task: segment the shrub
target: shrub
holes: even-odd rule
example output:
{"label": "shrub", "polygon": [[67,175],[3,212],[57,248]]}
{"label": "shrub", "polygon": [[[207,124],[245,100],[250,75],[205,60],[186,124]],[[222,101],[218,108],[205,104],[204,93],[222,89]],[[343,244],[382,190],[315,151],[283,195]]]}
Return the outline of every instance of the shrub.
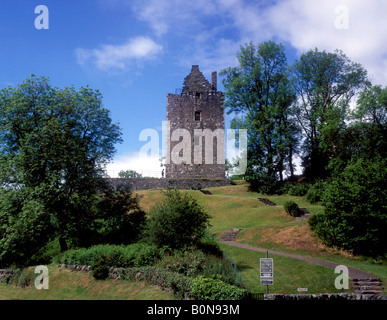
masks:
{"label": "shrub", "polygon": [[51,225],[50,218],[42,201],[37,199],[36,190],[29,188],[22,188],[13,190],[0,187],[0,268],[7,268],[12,265],[20,267],[24,267],[28,265],[31,258],[48,240],[53,233],[53,229]]}
{"label": "shrub", "polygon": [[33,285],[36,277],[36,275],[33,268],[26,268],[24,269],[16,269],[14,274],[7,281],[13,285],[16,286],[25,288]]}
{"label": "shrub", "polygon": [[132,248],[140,248],[138,249],[133,250],[134,255],[133,264],[135,266],[141,266],[152,265],[161,256],[160,251],[156,246],[152,245],[140,244],[136,244],[138,245],[132,245]]}
{"label": "shrub", "polygon": [[264,194],[269,194],[269,195],[277,193],[279,188],[279,183],[276,178],[275,175],[269,175],[266,173],[259,173],[261,174],[257,174],[250,176],[246,176],[246,181],[250,183],[250,188],[249,186],[250,191],[256,192]]}
{"label": "shrub", "polygon": [[111,257],[107,257],[104,255],[100,255],[99,257],[95,259],[91,266],[92,274],[94,278],[98,280],[102,280],[106,279],[109,275],[110,269],[113,263],[112,259]]}
{"label": "shrub", "polygon": [[200,277],[193,280],[190,286],[191,293],[196,299],[201,300],[241,300],[246,299],[248,295],[248,290],[244,289],[225,283],[221,280],[210,278]]}
{"label": "shrub", "polygon": [[[62,203],[58,196],[57,202],[50,203],[47,199],[47,192],[45,183],[35,187],[5,188],[0,188],[0,267],[5,268],[11,265],[15,265],[21,267],[33,264],[45,264],[50,262],[52,255],[56,253],[59,244],[62,251],[66,250],[67,246],[80,247],[87,247],[93,244],[105,243],[120,244],[128,244],[137,240],[143,229],[146,219],[145,212],[141,211],[138,197],[133,197],[131,191],[124,188],[112,189],[106,186],[100,194],[90,194],[81,196],[77,193],[69,195],[69,199]],[[57,244],[50,243],[59,233],[61,241]]]}
{"label": "shrub", "polygon": [[43,265],[50,264],[56,256],[60,254],[60,247],[58,239],[59,238],[55,238],[47,243],[43,246],[33,255],[29,261],[29,265]]}
{"label": "shrub", "polygon": [[221,280],[224,282],[234,285],[240,286],[244,286],[241,276],[235,266],[231,262],[224,258],[208,257],[205,262],[203,266],[202,276],[207,278],[211,278]]}
{"label": "shrub", "polygon": [[302,184],[296,184],[289,188],[288,193],[289,195],[296,196],[304,196],[307,192],[309,188],[309,185],[305,183],[300,183]]}
{"label": "shrub", "polygon": [[203,276],[207,278],[215,278],[227,283],[232,284],[241,285],[241,279],[240,275],[234,266],[227,260],[222,257],[217,257],[213,255],[207,255],[197,249],[191,249],[193,250],[177,251],[165,255],[157,264],[157,266],[166,270],[167,271],[182,274],[191,277]]}
{"label": "shrub", "polygon": [[308,190],[308,191],[305,196],[306,200],[313,204],[317,203],[321,201],[322,192],[312,187]]}
{"label": "shrub", "polygon": [[310,202],[312,204],[314,204],[321,201],[322,199],[324,187],[324,183],[321,181],[319,181],[315,183],[310,187],[305,196],[306,200]]}
{"label": "shrub", "polygon": [[132,193],[128,187],[124,185],[119,185],[115,191],[113,190],[107,189],[96,206],[97,208],[96,231],[97,235],[94,243],[129,244],[137,240],[142,232],[145,225],[146,219],[145,213],[140,209],[138,196],[132,196]]}
{"label": "shrub", "polygon": [[294,217],[297,217],[301,215],[301,212],[299,208],[298,204],[293,201],[289,200],[291,201],[286,201],[284,205],[284,208],[287,213]]}
{"label": "shrub", "polygon": [[285,181],[283,182],[279,182],[278,184],[278,188],[276,193],[279,195],[286,194],[288,194],[290,188],[293,186],[291,182],[289,181]]}
{"label": "shrub", "polygon": [[69,250],[55,258],[56,262],[63,264],[86,265],[92,265],[96,259],[98,259],[103,255],[112,259],[111,266],[118,267],[124,267],[143,266],[153,264],[155,260],[160,257],[160,250],[155,246],[142,243],[136,243],[128,246],[108,245],[99,245],[86,249],[87,248]]}
{"label": "shrub", "polygon": [[165,199],[150,210],[150,217],[148,220],[145,235],[147,241],[160,247],[166,246],[175,249],[183,248],[194,245],[197,240],[203,237],[205,230],[209,225],[209,221],[210,217],[194,198],[185,193],[183,194],[175,189],[169,189],[164,193]]}
{"label": "shrub", "polygon": [[196,246],[199,250],[200,249],[203,253],[213,255],[217,257],[221,257],[223,256],[223,252],[220,247],[218,242],[216,241],[208,230],[206,230],[203,236],[199,240]]}
{"label": "shrub", "polygon": [[380,159],[370,160],[359,159],[356,161],[351,161],[341,174],[334,180],[327,184],[323,194],[323,202],[325,205],[324,213],[313,216],[309,221],[311,228],[326,244],[347,250],[352,251],[356,254],[362,254],[370,256],[384,255],[387,251],[387,238],[386,234],[387,226],[387,190],[386,186],[387,176],[387,159]]}
{"label": "shrub", "polygon": [[190,298],[190,286],[192,279],[179,273],[173,272],[168,271],[159,266],[147,266],[145,267],[137,268],[119,269],[118,271],[122,279],[142,281],[146,281],[163,289],[172,289],[172,291],[177,297],[181,299]]}
{"label": "shrub", "polygon": [[197,250],[193,250],[191,251],[187,251],[177,252],[173,255],[167,255],[160,261],[159,265],[165,269],[169,271],[183,274],[187,276],[194,276],[200,273],[203,269],[203,265],[205,261],[205,255],[201,251]]}

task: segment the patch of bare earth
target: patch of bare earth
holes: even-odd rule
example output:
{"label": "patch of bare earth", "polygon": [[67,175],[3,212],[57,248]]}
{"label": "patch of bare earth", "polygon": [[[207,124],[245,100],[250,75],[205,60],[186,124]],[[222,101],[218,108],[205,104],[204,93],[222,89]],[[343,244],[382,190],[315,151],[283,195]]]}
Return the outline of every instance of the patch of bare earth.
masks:
{"label": "patch of bare earth", "polygon": [[302,225],[300,226],[294,226],[283,229],[279,231],[277,230],[265,230],[265,234],[262,236],[261,240],[265,242],[272,242],[278,244],[287,246],[291,250],[295,250],[299,249],[313,252],[320,251],[326,247],[318,242],[311,234],[309,229],[307,225]]}
{"label": "patch of bare earth", "polygon": [[[274,243],[280,245],[285,246],[290,250],[301,250],[316,253],[326,252],[327,253],[339,253],[339,254],[347,257],[352,256],[352,254],[326,246],[317,239],[312,233],[307,224],[302,224],[281,229],[277,228],[266,228],[260,231],[262,232],[259,241],[256,245],[258,248],[260,245],[264,246],[264,243]],[[251,240],[253,236],[258,231],[254,230],[246,230],[237,240],[242,241]]]}

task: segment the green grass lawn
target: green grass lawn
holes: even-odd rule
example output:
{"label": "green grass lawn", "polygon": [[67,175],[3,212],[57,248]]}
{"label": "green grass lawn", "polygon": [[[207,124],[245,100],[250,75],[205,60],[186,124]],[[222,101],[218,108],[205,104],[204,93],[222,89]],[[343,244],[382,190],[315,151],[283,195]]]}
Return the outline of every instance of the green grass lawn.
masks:
{"label": "green grass lawn", "polygon": [[[310,230],[306,220],[297,221],[294,217],[288,216],[282,206],[288,200],[294,200],[301,208],[305,208],[313,214],[324,211],[320,204],[311,204],[302,197],[292,196],[287,194],[270,196],[249,192],[247,184],[242,183],[233,186],[213,188],[208,188],[214,196],[207,196],[199,192],[189,191],[208,211],[212,217],[212,222],[211,232],[218,237],[222,232],[235,228],[242,228],[235,241],[246,244],[270,250],[285,252],[331,261],[356,268],[363,271],[371,273],[387,284],[387,261],[373,261],[373,259],[355,256],[339,250],[325,246],[320,241]],[[321,283],[320,290],[328,289],[334,292],[332,288],[324,284],[327,277],[318,271],[326,268],[325,272],[331,274],[329,281],[333,283],[332,278],[334,274],[331,269],[307,263],[312,270],[314,269],[321,279],[305,277],[305,279]],[[290,271],[295,268],[284,269],[291,275],[288,280],[279,282],[285,287],[278,292],[291,289],[284,283],[290,283],[298,277]],[[258,201],[258,197],[267,198],[278,205],[277,207],[266,206]],[[232,248],[228,246],[227,251],[234,252],[245,249]],[[260,253],[252,252],[245,252],[245,255],[255,256]],[[259,273],[259,264],[258,269],[249,271]],[[283,261],[284,257],[278,257],[278,261]],[[253,264],[254,259],[247,259]],[[224,194],[228,197],[219,197]]]}
{"label": "green grass lawn", "polygon": [[[296,259],[269,254],[269,258],[273,258],[274,284],[269,286],[269,293],[283,293],[292,294],[299,293],[297,288],[308,288],[307,293],[329,293],[352,292],[352,287],[347,290],[339,290],[335,288],[334,283],[336,276],[333,269],[316,265]],[[252,292],[257,293],[266,293],[266,285],[260,285],[260,258],[266,258],[266,253],[257,252],[246,249],[233,247],[228,245],[221,244],[222,249],[236,264],[241,274],[246,287]]]}
{"label": "green grass lawn", "polygon": [[16,299],[25,300],[175,300],[175,296],[142,281],[136,282],[109,279],[104,281],[95,280],[90,273],[78,271],[71,271],[67,269],[57,267],[54,263],[48,266],[49,272],[49,289],[37,290],[33,285],[26,288],[12,286],[4,284],[0,284],[0,300],[12,300]]}
{"label": "green grass lawn", "polygon": [[[318,204],[310,204],[304,197],[292,196],[287,194],[269,196],[249,191],[248,184],[242,181],[237,181],[236,185],[221,187],[207,188],[213,195],[205,195],[198,191],[191,190],[186,192],[196,198],[206,209],[212,217],[210,230],[216,238],[223,232],[235,228],[243,229],[237,236],[236,241],[253,246],[271,250],[291,253],[331,261],[356,268],[373,274],[387,284],[387,261],[376,261],[371,259],[353,256],[345,252],[325,246],[319,240],[310,230],[306,220],[297,221],[297,219],[288,215],[283,208],[284,203],[289,200],[295,201],[301,208],[305,208],[313,214],[323,212],[323,207]],[[311,292],[335,292],[334,283],[335,275],[332,269],[293,259],[277,256],[276,263],[278,273],[276,283],[272,289],[278,292],[285,292],[294,293],[298,287],[309,287]],[[260,253],[243,249],[221,246],[225,251],[242,266],[241,271],[249,288],[258,292],[263,292],[259,284],[259,261]],[[161,199],[161,192],[156,190],[140,191],[143,196],[142,202],[148,209],[156,201]],[[258,197],[267,198],[278,205],[275,207],[267,206],[257,200]],[[281,264],[285,266],[281,271]]]}
{"label": "green grass lawn", "polygon": [[[237,236],[236,241],[253,246],[278,251],[285,252],[327,260],[353,267],[374,274],[387,284],[387,261],[376,261],[371,259],[353,256],[345,252],[324,246],[311,232],[305,219],[300,221],[286,214],[283,205],[287,200],[293,200],[302,208],[306,208],[313,214],[323,211],[323,207],[319,205],[312,205],[303,198],[289,195],[271,196],[250,192],[246,183],[240,182],[236,185],[209,189],[214,195],[205,195],[199,191],[191,190],[186,192],[198,200],[212,217],[210,230],[215,237],[219,236],[222,232],[236,228],[242,228],[241,232]],[[53,264],[49,266],[50,276],[50,290],[37,290],[33,287],[27,288],[12,287],[8,285],[0,284],[0,299],[48,299],[52,300],[67,299],[92,299],[117,300],[121,299],[140,300],[153,300],[176,299],[172,295],[144,282],[134,282],[114,280],[100,281],[95,280],[91,275],[83,272],[72,272],[68,270],[58,268]],[[280,256],[270,255],[274,260],[274,285],[269,286],[269,293],[297,293],[297,288],[308,288],[308,293],[343,292],[334,288],[334,281],[337,275],[333,269],[313,264],[296,259]],[[265,293],[266,286],[260,285],[259,268],[259,258],[265,257],[266,254],[221,244],[222,248],[237,265],[246,285],[252,292]],[[141,197],[140,204],[146,211],[162,198],[162,193],[158,190],[137,191]],[[258,201],[257,197],[266,197],[279,206],[273,207],[267,206]]]}

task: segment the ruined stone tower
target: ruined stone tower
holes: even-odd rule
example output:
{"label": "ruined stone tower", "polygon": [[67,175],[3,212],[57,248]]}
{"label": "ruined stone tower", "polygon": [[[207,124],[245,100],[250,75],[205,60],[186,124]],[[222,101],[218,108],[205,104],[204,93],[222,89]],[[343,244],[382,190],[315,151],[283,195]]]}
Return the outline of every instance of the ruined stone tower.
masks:
{"label": "ruined stone tower", "polygon": [[211,83],[207,81],[197,65],[193,65],[190,74],[185,78],[181,94],[167,94],[167,126],[166,161],[166,178],[192,178],[225,179],[225,121],[223,104],[223,93],[217,90],[217,72],[212,72]]}

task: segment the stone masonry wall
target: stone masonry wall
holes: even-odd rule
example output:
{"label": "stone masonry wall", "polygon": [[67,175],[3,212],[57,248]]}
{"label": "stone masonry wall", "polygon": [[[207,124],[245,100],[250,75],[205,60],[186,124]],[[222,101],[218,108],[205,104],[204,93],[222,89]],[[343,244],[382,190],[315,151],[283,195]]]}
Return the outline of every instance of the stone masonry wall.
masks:
{"label": "stone masonry wall", "polygon": [[331,301],[350,300],[387,300],[387,295],[380,295],[348,293],[325,293],[323,294],[264,294],[264,300],[288,301],[294,301],[317,300],[327,300]]}
{"label": "stone masonry wall", "polygon": [[[170,140],[169,147],[167,144],[167,157],[166,174],[166,178],[194,178],[225,179],[225,166],[224,162],[225,150],[224,144],[225,140],[224,132],[225,126],[223,102],[223,93],[216,90],[216,71],[212,75],[212,81],[210,84],[203,76],[198,67],[194,65],[190,74],[185,79],[183,89],[181,95],[167,94],[167,120],[170,124],[169,137],[178,129],[182,129],[189,133],[189,142],[182,137],[177,141]],[[188,161],[177,164],[171,153],[174,153],[177,157]],[[207,138],[201,135],[195,134],[195,129],[203,134],[208,133]],[[183,146],[186,152],[188,149],[189,155],[185,154],[181,151]],[[210,148],[206,158],[206,149],[207,143]],[[194,156],[195,150],[199,156]]]}
{"label": "stone masonry wall", "polygon": [[211,187],[215,187],[231,185],[230,181],[226,179],[166,179],[168,178],[163,179],[137,178],[138,179],[115,178],[108,179],[115,189],[120,185],[124,185],[129,186],[131,190],[163,189],[169,187],[186,190],[197,189],[202,189]]}

